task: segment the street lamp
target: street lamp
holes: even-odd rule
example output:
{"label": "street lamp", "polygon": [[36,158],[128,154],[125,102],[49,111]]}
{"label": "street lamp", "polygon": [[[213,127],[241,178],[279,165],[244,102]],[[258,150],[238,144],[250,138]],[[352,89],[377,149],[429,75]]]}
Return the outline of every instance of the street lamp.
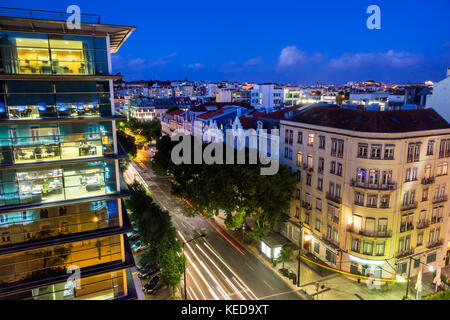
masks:
{"label": "street lamp", "polygon": [[301,259],[302,241],[302,232],[303,224],[304,223],[300,222],[300,226],[299,231],[300,229],[299,242],[299,248],[298,265],[298,270],[297,283],[297,287],[300,287],[300,269]]}
{"label": "street lamp", "polygon": [[187,295],[186,278],[186,265],[185,248],[185,244],[186,244],[202,237],[206,237],[206,234],[201,234],[185,242],[182,242],[183,259],[184,283],[184,300],[187,300]]}

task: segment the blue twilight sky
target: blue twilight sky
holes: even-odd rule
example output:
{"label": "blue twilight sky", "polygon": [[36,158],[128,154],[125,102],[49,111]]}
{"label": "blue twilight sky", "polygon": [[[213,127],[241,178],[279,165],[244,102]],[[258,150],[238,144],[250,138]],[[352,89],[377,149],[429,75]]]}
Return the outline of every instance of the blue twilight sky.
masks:
{"label": "blue twilight sky", "polygon": [[[416,82],[428,80],[439,80],[445,77],[446,68],[450,66],[450,0],[375,0],[269,1],[159,0],[134,1],[114,0],[105,1],[87,0],[56,1],[52,0],[0,0],[0,6],[63,11],[71,4],[79,5],[83,13],[100,13],[103,23],[137,26],[136,30],[113,58],[113,70],[125,74],[125,80],[173,79],[208,80],[213,81],[228,80],[301,84],[324,83],[343,83],[348,81],[372,79],[387,82]],[[366,25],[368,5],[377,4],[381,10],[381,30],[369,30]]]}

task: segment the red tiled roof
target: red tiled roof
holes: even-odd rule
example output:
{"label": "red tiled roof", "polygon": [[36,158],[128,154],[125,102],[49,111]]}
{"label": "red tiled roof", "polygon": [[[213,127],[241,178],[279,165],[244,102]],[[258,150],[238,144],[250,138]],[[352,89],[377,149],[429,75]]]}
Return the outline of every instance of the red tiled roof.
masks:
{"label": "red tiled roof", "polygon": [[297,105],[295,106],[289,107],[287,108],[263,115],[260,116],[262,117],[272,119],[280,120],[285,119],[285,114],[291,111],[295,111],[299,108],[303,106],[304,105]]}
{"label": "red tiled roof", "polygon": [[410,132],[427,130],[450,129],[450,124],[433,109],[404,110],[390,111],[369,111],[346,109],[339,108],[338,106],[329,106],[327,107],[313,107],[289,119],[291,121],[349,130],[364,132],[374,132],[391,133]]}
{"label": "red tiled roof", "polygon": [[197,118],[205,120],[209,119],[216,116],[220,115],[224,113],[224,111],[231,109],[237,109],[236,107],[230,106],[231,107],[226,107],[215,110],[209,111],[197,116]]}
{"label": "red tiled roof", "polygon": [[167,114],[173,116],[175,116],[183,113],[186,111],[180,110],[177,110],[173,111]]}

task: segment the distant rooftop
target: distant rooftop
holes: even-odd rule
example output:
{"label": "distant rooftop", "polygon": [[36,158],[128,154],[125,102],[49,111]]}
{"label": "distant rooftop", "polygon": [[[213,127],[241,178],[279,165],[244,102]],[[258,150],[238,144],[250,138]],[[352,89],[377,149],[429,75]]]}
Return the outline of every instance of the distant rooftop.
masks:
{"label": "distant rooftop", "polygon": [[326,107],[313,107],[291,118],[288,121],[311,124],[315,125],[355,131],[366,132],[395,133],[421,131],[429,130],[450,129],[450,124],[433,109],[404,110],[390,111],[368,111],[347,109],[343,109],[336,106],[330,106]]}

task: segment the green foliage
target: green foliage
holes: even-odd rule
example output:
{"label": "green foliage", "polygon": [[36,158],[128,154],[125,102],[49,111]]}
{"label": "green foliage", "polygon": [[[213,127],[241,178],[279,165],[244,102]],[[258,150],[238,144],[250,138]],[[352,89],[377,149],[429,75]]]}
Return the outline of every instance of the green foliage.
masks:
{"label": "green foliage", "polygon": [[135,221],[139,232],[140,238],[144,244],[149,244],[149,249],[143,254],[143,259],[149,263],[159,265],[162,269],[162,282],[174,289],[178,285],[183,270],[183,260],[179,255],[182,249],[182,244],[177,235],[176,230],[172,224],[170,215],[167,210],[163,210],[154,202],[152,198],[141,184],[135,182],[129,186],[131,197],[127,200],[126,204],[132,211],[132,221]]}
{"label": "green foliage", "polygon": [[133,118],[128,121],[128,128],[132,131],[134,135],[141,136],[144,138],[146,143],[150,143],[151,141],[159,139],[161,136],[161,124],[159,119],[154,118],[150,121],[141,122]]}
{"label": "green foliage", "polygon": [[284,267],[284,263],[290,260],[293,254],[293,250],[292,247],[288,246],[284,246],[281,250],[279,259],[280,259],[281,262],[283,262],[283,269]]}
{"label": "green foliage", "polygon": [[118,141],[124,149],[127,154],[134,158],[137,154],[137,150],[135,138],[127,134],[120,130],[117,130],[117,137]]}
{"label": "green foliage", "polygon": [[441,291],[435,294],[422,298],[422,300],[450,300],[450,290],[444,290],[446,291]]}
{"label": "green foliage", "polygon": [[[246,217],[252,217],[255,222],[255,226],[249,233],[254,239],[259,240],[266,236],[269,230],[277,222],[284,222],[284,214],[288,209],[296,181],[295,176],[291,174],[288,166],[280,165],[278,174],[266,176],[260,174],[261,164],[249,164],[249,153],[247,149],[245,164],[226,165],[222,164],[186,164],[174,165],[170,159],[171,151],[175,143],[169,142],[167,137],[160,140],[157,154],[154,161],[159,167],[171,173],[173,177],[172,184],[172,191],[174,195],[185,198],[198,205],[199,209],[214,214],[218,214],[219,210],[223,210],[227,216],[226,225],[230,228],[240,227]],[[192,139],[191,146],[194,142],[194,137],[186,136],[187,139]],[[193,153],[195,148],[191,148],[191,159],[194,159]],[[236,150],[230,149],[234,153],[236,160]]]}
{"label": "green foliage", "polygon": [[173,107],[169,107],[165,113],[166,114],[170,113],[174,111],[179,110],[179,107],[177,106],[171,106]]}
{"label": "green foliage", "polygon": [[157,152],[153,158],[151,165],[153,170],[156,175],[162,176],[166,175],[168,171],[172,166],[171,155],[171,151],[175,143],[170,140],[172,139],[168,136],[163,136],[156,142],[156,148]]}

